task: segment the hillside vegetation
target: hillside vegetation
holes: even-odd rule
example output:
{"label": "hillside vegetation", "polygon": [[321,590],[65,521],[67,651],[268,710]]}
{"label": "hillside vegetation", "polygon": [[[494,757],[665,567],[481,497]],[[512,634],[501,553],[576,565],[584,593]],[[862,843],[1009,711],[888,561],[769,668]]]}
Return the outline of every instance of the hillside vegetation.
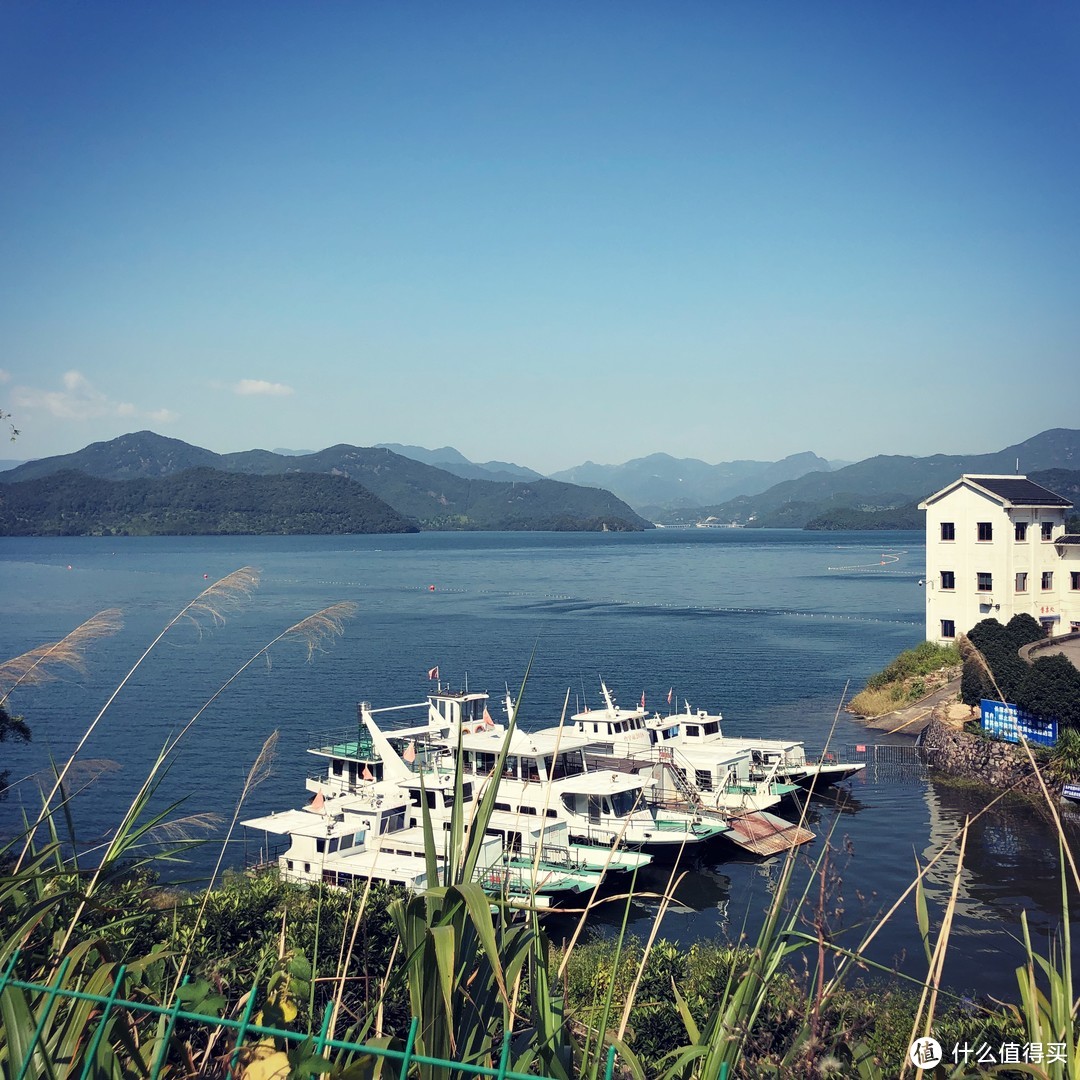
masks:
{"label": "hillside vegetation", "polygon": [[[0,525],[24,535],[69,531],[211,532],[334,532],[399,531],[411,527],[438,530],[479,530],[638,531],[651,526],[609,492],[546,480],[493,481],[464,478],[383,449],[339,445],[311,454],[290,457],[258,449],[224,456],[146,431],[91,445],[75,454],[29,462],[0,476],[0,500],[7,508]],[[326,494],[328,499],[340,498],[342,492],[363,492],[392,511],[385,522],[400,518],[398,526],[366,527],[329,503],[292,508],[286,501],[289,522],[276,529],[271,514],[260,516],[264,479],[317,474],[351,485]],[[153,496],[145,485],[123,495],[99,484],[104,480],[158,484],[191,468],[212,472],[223,495],[204,519],[200,492],[166,486]],[[107,516],[98,515],[97,498],[105,498],[109,508]],[[66,471],[69,478],[57,485],[56,474]],[[313,491],[313,480],[300,482]]]}
{"label": "hillside vegetation", "polygon": [[7,485],[0,489],[0,533],[7,535],[118,535],[333,534],[417,532],[417,525],[357,484],[343,477],[309,474],[251,477],[197,467],[168,478],[108,482],[69,469],[37,480]]}
{"label": "hillside vegetation", "polygon": [[852,698],[847,711],[869,718],[878,716],[917,702],[955,677],[960,671],[960,655],[956,645],[942,646],[930,641],[924,641],[914,648],[904,651],[884,670],[870,677],[864,689]]}

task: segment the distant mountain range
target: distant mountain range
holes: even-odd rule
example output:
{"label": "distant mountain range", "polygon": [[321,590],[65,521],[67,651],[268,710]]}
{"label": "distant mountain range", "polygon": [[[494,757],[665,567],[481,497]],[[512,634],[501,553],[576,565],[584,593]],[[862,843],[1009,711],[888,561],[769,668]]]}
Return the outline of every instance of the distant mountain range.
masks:
{"label": "distant mountain range", "polygon": [[702,512],[722,520],[763,527],[803,527],[815,518],[844,508],[863,512],[893,510],[921,500],[963,474],[977,473],[1011,475],[1018,471],[1029,476],[1051,470],[1073,471],[1080,467],[1080,431],[1072,429],[1052,429],[996,452],[978,455],[934,455],[926,457],[876,456],[831,472],[814,472],[776,485],[755,495],[744,495],[715,506],[702,508]]}
{"label": "distant mountain range", "polygon": [[[0,474],[0,501],[6,485],[31,484],[68,469],[109,482],[162,479],[194,468],[253,477],[330,474],[358,485],[382,503],[355,504],[352,513],[367,515],[374,531],[400,515],[405,527],[432,529],[641,529],[653,522],[665,525],[692,524],[707,517],[750,527],[839,528],[920,528],[923,520],[916,503],[965,472],[1011,474],[1017,469],[1072,500],[1080,502],[1080,430],[1052,429],[996,452],[978,455],[878,456],[837,468],[811,451],[773,462],[743,460],[714,464],[657,453],[616,466],[587,463],[546,478],[526,467],[504,461],[472,462],[451,446],[432,450],[397,443],[365,448],[342,444],[313,453],[254,450],[222,455],[150,432],[134,433],[66,455],[24,463]],[[315,484],[308,494],[299,480],[289,496],[289,522],[306,521],[325,492]],[[353,531],[360,520],[327,514],[324,531]],[[28,488],[19,498],[40,498],[56,508],[57,491]],[[29,527],[12,524],[0,513],[0,530]],[[267,523],[252,517],[250,530],[263,532]],[[60,488],[71,491],[70,478]]]}
{"label": "distant mountain range", "polygon": [[701,460],[689,458],[679,459],[660,452],[619,465],[598,465],[591,462],[553,474],[554,479],[606,488],[640,511],[661,519],[666,511],[711,505],[741,495],[755,494],[783,481],[797,478],[814,471],[830,471],[830,463],[812,452],[792,455],[776,462],[740,460],[711,465]]}
{"label": "distant mountain range", "polygon": [[[268,496],[264,485],[252,482],[245,487],[227,474],[258,478],[283,475],[304,477],[290,487],[286,508],[295,519],[308,521],[310,532],[383,531],[389,510],[402,518],[402,528],[498,530],[640,530],[651,525],[610,493],[541,478],[504,481],[461,477],[384,449],[339,445],[309,455],[285,456],[261,449],[222,455],[145,430],[89,446],[75,453],[27,462],[0,475],[0,500],[18,519],[0,517],[0,528],[26,534],[49,532],[121,532],[155,530],[160,523],[153,516],[190,510],[178,500],[155,503],[150,519],[139,518],[138,507],[149,496],[145,487],[109,495],[97,485],[90,503],[102,501],[115,510],[111,517],[92,519],[85,513],[90,484],[80,496],[77,475],[114,483],[161,480],[200,469],[196,484],[183,488],[190,496],[196,488],[207,491],[217,483],[234,502],[214,503],[214,520],[205,520],[202,527],[215,532],[273,531],[263,521],[242,516]],[[381,502],[356,505],[348,526],[329,503],[322,523],[312,512],[325,493],[325,474],[341,478]],[[194,529],[185,517],[176,527],[187,533]],[[68,472],[58,489],[54,478],[60,472]]]}
{"label": "distant mountain range", "polygon": [[[376,448],[388,449],[403,456],[438,468],[463,478],[511,481],[526,479],[538,480],[544,478],[541,474],[531,469],[508,462],[494,461],[483,463],[471,462],[452,446],[429,451],[422,447],[392,443],[379,443]],[[553,476],[552,479],[565,480],[570,483],[578,483],[563,476]]]}

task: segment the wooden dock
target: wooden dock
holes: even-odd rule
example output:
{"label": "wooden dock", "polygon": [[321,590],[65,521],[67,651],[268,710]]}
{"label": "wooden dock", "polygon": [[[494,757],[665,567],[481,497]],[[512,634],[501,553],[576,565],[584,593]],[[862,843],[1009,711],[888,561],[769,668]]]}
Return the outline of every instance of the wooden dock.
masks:
{"label": "wooden dock", "polygon": [[808,830],[767,812],[761,811],[733,816],[727,820],[731,830],[723,836],[744,849],[758,855],[767,856],[782,852],[813,840],[815,835]]}

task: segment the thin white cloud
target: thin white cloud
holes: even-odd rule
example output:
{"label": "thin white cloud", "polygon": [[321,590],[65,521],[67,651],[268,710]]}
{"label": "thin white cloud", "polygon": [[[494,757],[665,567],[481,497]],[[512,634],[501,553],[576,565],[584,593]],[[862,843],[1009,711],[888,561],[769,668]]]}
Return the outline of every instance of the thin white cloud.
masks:
{"label": "thin white cloud", "polygon": [[4,383],[9,382],[11,378],[11,374],[4,369],[0,368],[0,383]]}
{"label": "thin white cloud", "polygon": [[83,420],[109,417],[126,418],[142,418],[166,422],[177,417],[168,409],[144,410],[129,402],[116,401],[97,388],[78,370],[70,370],[63,375],[60,389],[50,390],[21,385],[13,388],[13,404],[24,410],[44,410],[54,417],[63,420]]}
{"label": "thin white cloud", "polygon": [[284,384],[252,379],[243,379],[234,385],[233,392],[242,396],[289,396],[294,392],[292,387]]}

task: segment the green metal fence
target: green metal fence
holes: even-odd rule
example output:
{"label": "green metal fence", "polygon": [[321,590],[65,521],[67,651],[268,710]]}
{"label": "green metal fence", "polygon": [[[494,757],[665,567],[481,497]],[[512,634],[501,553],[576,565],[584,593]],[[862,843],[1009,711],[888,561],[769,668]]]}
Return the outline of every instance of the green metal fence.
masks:
{"label": "green metal fence", "polygon": [[[355,1055],[354,1060],[370,1059],[391,1064],[400,1080],[406,1080],[415,1066],[441,1067],[462,1078],[489,1077],[498,1080],[549,1080],[553,1078],[515,1072],[508,1068],[512,1033],[504,1035],[498,1068],[463,1063],[418,1054],[415,1049],[418,1021],[414,1017],[403,1050],[392,1050],[327,1037],[332,1011],[327,1007],[318,1036],[253,1023],[257,984],[253,986],[240,1019],[230,1019],[182,1009],[179,994],[170,1006],[156,1006],[119,997],[127,969],[120,966],[109,995],[92,994],[62,988],[68,964],[62,963],[51,986],[23,981],[12,977],[19,954],[15,954],[0,975],[0,1000],[16,990],[39,996],[38,1023],[18,1061],[7,1060],[5,1074],[12,1080],[25,1080],[35,1057],[43,1054],[42,1037],[51,1015],[62,1001],[94,1002],[100,1010],[85,1033],[89,1043],[79,1080],[93,1080],[98,1049],[111,1016],[117,1009],[136,1015],[148,1015],[167,1018],[164,1036],[147,1077],[154,1080],[161,1074],[176,1024],[180,1019],[194,1022],[209,1030],[218,1029],[234,1033],[235,1041],[230,1057],[230,1068],[235,1069],[247,1047],[264,1038],[282,1039],[286,1044],[311,1042],[311,1056],[320,1057],[330,1051],[347,1051]],[[606,1080],[611,1080],[614,1072],[615,1046],[611,1046],[607,1055]],[[5,1041],[10,1051],[15,1043],[9,1030]]]}

